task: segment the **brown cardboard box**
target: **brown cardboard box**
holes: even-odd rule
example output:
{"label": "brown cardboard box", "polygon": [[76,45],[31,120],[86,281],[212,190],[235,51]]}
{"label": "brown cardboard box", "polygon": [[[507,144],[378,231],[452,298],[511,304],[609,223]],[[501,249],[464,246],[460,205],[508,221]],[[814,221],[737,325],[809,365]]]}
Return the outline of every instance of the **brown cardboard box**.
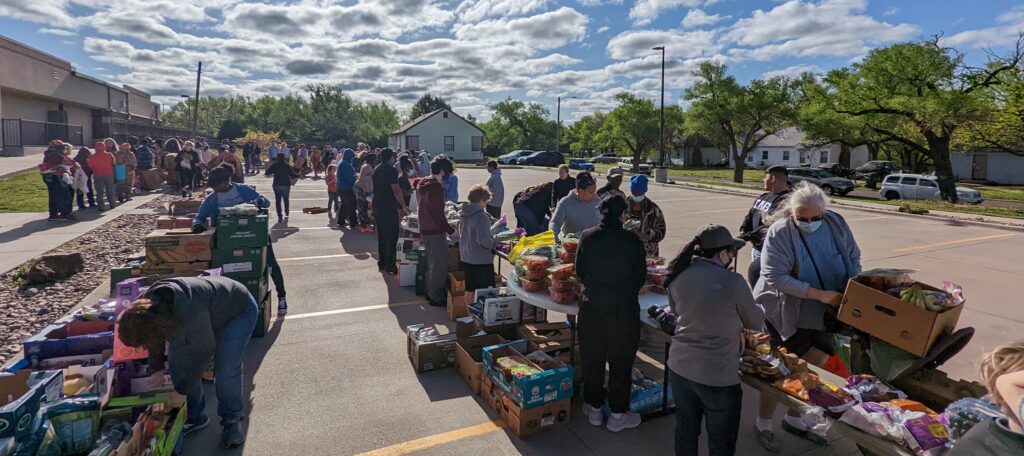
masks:
{"label": "brown cardboard box", "polygon": [[198,276],[205,270],[210,268],[210,262],[172,263],[165,263],[153,264],[148,262],[142,264],[141,272],[144,277],[163,279],[163,278],[182,277],[194,277]]}
{"label": "brown cardboard box", "polygon": [[448,271],[450,272],[461,271],[459,247],[455,246],[449,246],[448,265]]}
{"label": "brown cardboard box", "polygon": [[460,318],[469,316],[469,313],[467,305],[467,298],[471,295],[468,293],[461,293],[455,294],[449,291],[447,298],[447,315],[451,321],[455,321]]}
{"label": "brown cardboard box", "polygon": [[466,290],[466,280],[465,273],[462,271],[449,272],[447,280],[449,294],[463,294]]}
{"label": "brown cardboard box", "polygon": [[481,329],[476,318],[471,317],[463,317],[456,319],[456,328],[457,338],[460,339],[471,337],[478,334],[481,330]]}
{"label": "brown cardboard box", "polygon": [[204,199],[190,199],[188,200],[179,200],[168,203],[168,215],[184,215],[197,213]]}
{"label": "brown cardboard box", "polygon": [[440,323],[432,325],[439,335],[437,339],[425,342],[418,340],[415,336],[416,331],[427,326],[423,324],[411,325],[407,327],[407,353],[416,372],[420,373],[452,366],[455,362],[455,342],[457,337],[452,324]]}
{"label": "brown cardboard box", "polygon": [[187,263],[200,261],[209,262],[212,258],[211,242],[216,230],[209,230],[202,233],[194,234],[188,229],[177,229],[173,230],[156,230],[145,236],[146,261],[152,264],[169,263]]}
{"label": "brown cardboard box", "polygon": [[150,190],[154,190],[162,188],[163,179],[161,170],[158,168],[154,168],[148,170],[142,171],[141,176],[144,189]]}
{"label": "brown cardboard box", "polygon": [[551,402],[529,410],[522,410],[511,397],[494,384],[488,376],[484,376],[481,385],[481,396],[501,417],[506,426],[521,439],[566,426],[570,420],[571,398]]}
{"label": "brown cardboard box", "polygon": [[174,229],[191,228],[192,221],[193,219],[189,217],[179,216],[161,216],[157,218],[156,229],[169,230]]}
{"label": "brown cardboard box", "polygon": [[[838,320],[917,356],[924,356],[941,334],[954,332],[964,305],[959,305],[937,313],[924,309],[858,282],[855,277],[848,282],[844,301],[839,310]],[[922,289],[937,290],[937,288],[918,282]]]}
{"label": "brown cardboard box", "polygon": [[480,392],[481,378],[485,375],[483,369],[481,354],[482,348],[487,346],[494,345],[505,342],[505,339],[498,335],[482,335],[456,340],[456,347],[455,368],[474,394],[479,396]]}

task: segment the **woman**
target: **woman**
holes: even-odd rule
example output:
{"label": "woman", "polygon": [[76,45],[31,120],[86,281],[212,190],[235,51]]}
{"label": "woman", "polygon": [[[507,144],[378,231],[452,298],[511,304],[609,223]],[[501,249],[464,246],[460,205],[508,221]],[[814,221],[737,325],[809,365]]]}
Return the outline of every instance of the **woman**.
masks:
{"label": "woman", "polygon": [[413,188],[410,180],[415,178],[415,171],[414,166],[408,155],[402,155],[399,160],[398,164],[399,172],[399,185],[402,190],[406,205],[409,205]]}
{"label": "woman", "polygon": [[570,175],[570,170],[568,166],[564,164],[558,166],[558,177],[553,183],[550,206],[552,209],[556,207],[559,201],[570,193],[576,186],[576,179]]}
{"label": "woman", "polygon": [[297,179],[300,175],[286,162],[287,156],[283,154],[279,154],[273,164],[266,169],[265,176],[273,176],[272,187],[275,197],[275,201],[278,218],[278,223],[282,223],[285,217],[289,216],[290,212],[290,189],[292,185],[292,179]]}
{"label": "woman", "polygon": [[994,403],[1001,408],[1007,418],[993,419],[985,418],[973,427],[960,439],[955,442],[948,456],[995,456],[999,455],[1024,454],[1024,386],[1024,342],[1019,341],[1002,346],[985,355],[981,362],[980,375]]}
{"label": "woman", "polygon": [[125,180],[117,183],[117,193],[119,202],[123,203],[131,199],[134,187],[135,179],[135,173],[137,161],[135,156],[131,149],[131,145],[123,142],[115,155],[115,164],[121,166],[125,166]]}
{"label": "woman", "polygon": [[58,140],[53,140],[49,145],[43,156],[43,161],[38,167],[48,191],[49,221],[64,221],[75,220],[75,216],[71,213],[73,193],[71,186],[75,169],[75,162],[66,155],[65,151],[69,146]]}
{"label": "woman", "polygon": [[[578,321],[584,397],[583,410],[592,426],[604,425],[602,409],[606,399],[611,413],[606,428],[613,433],[639,426],[641,419],[638,414],[629,412],[629,403],[633,364],[639,344],[641,328],[638,293],[646,281],[646,257],[642,243],[637,236],[623,228],[623,217],[628,204],[621,198],[611,198],[600,204],[601,218],[600,225],[585,230],[581,236],[575,266],[577,275],[584,285],[585,302],[580,306]],[[604,386],[606,381],[605,368],[608,364],[607,391]]]}
{"label": "woman", "polygon": [[552,208],[550,204],[553,185],[550,181],[542,184],[529,187],[513,196],[513,207],[517,222],[517,227],[523,228],[528,236],[539,234],[547,229]]}
{"label": "woman", "polygon": [[578,173],[576,180],[576,188],[558,202],[548,228],[553,231],[558,238],[567,234],[578,234],[584,230],[598,225],[600,218],[601,199],[596,197],[597,185],[591,173]]}
{"label": "woman", "polygon": [[210,419],[205,413],[202,373],[213,363],[216,374],[215,383],[219,414],[223,428],[220,442],[224,448],[236,447],[245,441],[239,423],[245,416],[244,408],[246,400],[243,393],[242,359],[259,314],[256,301],[241,283],[227,277],[171,278],[159,281],[149,288],[144,298],[136,301],[120,316],[118,336],[125,345],[148,348],[153,382],[162,382],[165,344],[168,344],[167,369],[176,392],[187,395],[188,413],[183,431],[186,435],[208,426]]}
{"label": "woman", "polygon": [[323,164],[322,161],[321,152],[318,147],[314,145],[310,151],[310,163],[312,166],[314,173],[314,178],[319,178],[319,175],[324,172]]}
{"label": "woman", "polygon": [[372,181],[373,170],[376,163],[377,155],[372,153],[366,153],[363,158],[358,177],[355,184],[355,190],[357,201],[359,224],[359,231],[365,233],[371,233],[374,231],[372,227],[372,219],[369,213],[369,206],[373,193],[373,179]]}
{"label": "woman", "polygon": [[197,173],[201,173],[201,162],[198,154],[195,150],[195,144],[191,141],[185,141],[175,159],[175,169],[179,177],[179,185],[182,190],[182,196],[184,197],[190,194],[195,188],[197,181]]}
{"label": "woman", "polygon": [[226,163],[232,166],[233,171],[231,177],[231,181],[235,183],[244,183],[244,175],[242,165],[233,150],[233,146],[226,145],[222,145],[219,150],[217,156],[210,163],[210,168],[212,169]]}
{"label": "woman", "polygon": [[459,245],[461,268],[465,273],[466,281],[466,291],[470,292],[478,289],[493,287],[495,283],[494,262],[494,252],[495,240],[490,231],[491,224],[490,219],[485,209],[486,203],[491,199],[491,194],[487,187],[480,185],[476,185],[471,188],[467,197],[469,201],[463,204],[460,213],[459,236]]}
{"label": "woman", "polygon": [[[444,183],[445,193],[446,202],[458,203],[459,198],[458,189],[458,178],[455,174],[455,164],[454,160],[449,159],[453,166],[452,174],[448,175]],[[437,157],[442,157],[447,158],[443,153]]]}
{"label": "woman", "polygon": [[92,171],[94,183],[96,191],[96,197],[99,211],[104,211],[104,198],[105,196],[111,209],[115,207],[115,196],[116,191],[115,174],[114,168],[115,164],[115,158],[113,154],[107,150],[104,142],[97,142],[94,146],[94,152],[87,160],[89,166]]}
{"label": "woman", "polygon": [[81,147],[74,159],[78,166],[86,176],[86,192],[81,191],[77,192],[77,203],[80,211],[85,209],[85,198],[87,197],[89,203],[88,208],[95,208],[95,203],[93,181],[93,173],[88,164],[88,159],[92,154],[90,150],[86,147]]}
{"label": "woman", "polygon": [[704,225],[673,261],[666,282],[670,305],[677,318],[675,330],[670,347],[667,368],[676,408],[675,455],[697,455],[702,420],[706,417],[707,438],[710,456],[729,456],[735,453],[742,406],[742,390],[738,372],[740,355],[743,349],[742,332],[743,328],[759,330],[763,327],[764,315],[756,305],[743,277],[728,268],[745,242],[736,238],[722,225]]}
{"label": "woman", "polygon": [[[764,308],[769,332],[774,344],[784,346],[788,351],[821,368],[835,352],[831,328],[835,327],[836,307],[841,303],[846,283],[861,271],[860,250],[846,221],[837,213],[827,210],[827,197],[819,187],[802,182],[792,192],[781,208],[769,217],[770,227],[765,237],[762,253],[762,273],[754,289],[755,300]],[[756,424],[759,442],[771,452],[778,449],[772,430],[772,417],[775,406],[767,395],[762,395],[759,417]],[[807,431],[806,425],[793,411],[782,423],[783,430],[821,444],[828,444],[821,437]]]}

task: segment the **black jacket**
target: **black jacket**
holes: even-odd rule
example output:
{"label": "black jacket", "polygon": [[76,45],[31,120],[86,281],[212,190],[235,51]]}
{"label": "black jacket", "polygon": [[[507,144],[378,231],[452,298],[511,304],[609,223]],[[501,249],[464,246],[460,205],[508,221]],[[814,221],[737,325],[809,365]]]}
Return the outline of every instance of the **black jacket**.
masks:
{"label": "black jacket", "polygon": [[525,206],[540,220],[551,214],[551,209],[550,202],[552,198],[552,184],[541,184],[526,189],[514,196],[513,201],[514,204],[521,204]]}
{"label": "black jacket", "polygon": [[272,185],[277,186],[292,186],[291,179],[299,177],[299,174],[287,163],[283,161],[275,161],[267,169],[265,175],[268,176],[273,176],[273,180]]}
{"label": "black jacket", "polygon": [[550,207],[554,208],[560,200],[569,194],[576,186],[576,179],[570,175],[566,180],[556,179],[553,183],[551,197]]}
{"label": "black jacket", "polygon": [[765,219],[776,211],[785,200],[789,193],[788,189],[776,195],[767,192],[759,196],[755,201],[753,205],[746,215],[740,228],[740,238],[744,240],[749,241],[756,250],[761,250],[764,238],[768,230],[769,226],[764,223]]}
{"label": "black jacket", "polygon": [[587,302],[581,305],[581,312],[595,312],[607,317],[639,319],[639,309],[638,294],[640,289],[646,282],[646,255],[643,243],[636,234],[625,230],[618,220],[609,221],[605,220],[599,226],[583,230],[576,259],[576,273],[584,285]]}

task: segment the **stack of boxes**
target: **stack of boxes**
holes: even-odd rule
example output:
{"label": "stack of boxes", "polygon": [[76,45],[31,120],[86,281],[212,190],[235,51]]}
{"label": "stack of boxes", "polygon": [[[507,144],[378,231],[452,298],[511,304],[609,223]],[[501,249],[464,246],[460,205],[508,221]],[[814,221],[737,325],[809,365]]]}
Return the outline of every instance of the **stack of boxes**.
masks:
{"label": "stack of boxes", "polygon": [[263,337],[269,329],[272,311],[269,305],[270,297],[267,278],[267,247],[269,239],[268,215],[223,215],[218,217],[214,236],[215,246],[212,251],[212,267],[221,269],[221,275],[241,282],[256,300],[260,310],[259,318],[252,337]]}
{"label": "stack of boxes", "polygon": [[146,259],[142,266],[142,275],[148,277],[155,276],[159,278],[191,276],[197,276],[205,270],[210,268],[212,257],[211,242],[215,233],[209,231],[201,233],[192,233],[190,228],[178,228],[176,229],[158,229],[147,235],[145,239]]}

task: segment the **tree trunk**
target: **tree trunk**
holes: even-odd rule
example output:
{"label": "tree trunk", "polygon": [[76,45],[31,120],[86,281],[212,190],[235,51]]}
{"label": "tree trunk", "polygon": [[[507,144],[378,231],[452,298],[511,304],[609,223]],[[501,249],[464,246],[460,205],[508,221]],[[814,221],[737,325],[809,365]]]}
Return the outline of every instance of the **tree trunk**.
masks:
{"label": "tree trunk", "polygon": [[640,152],[643,149],[639,147],[633,151],[633,156],[631,169],[631,173],[635,174],[639,174]]}
{"label": "tree trunk", "polygon": [[877,143],[870,143],[867,145],[869,156],[869,161],[873,161],[878,160],[880,145]]}
{"label": "tree trunk", "polygon": [[935,171],[942,199],[954,203],[958,203],[958,196],[956,190],[956,183],[953,174],[950,156],[950,136],[940,136],[926,132],[925,136],[929,146],[929,155],[935,166]]}
{"label": "tree trunk", "polygon": [[747,153],[739,153],[734,150],[733,154],[734,170],[733,183],[743,183],[744,178],[745,160]]}
{"label": "tree trunk", "polygon": [[850,167],[850,147],[846,144],[840,144],[840,151],[838,159],[838,163],[848,168]]}

